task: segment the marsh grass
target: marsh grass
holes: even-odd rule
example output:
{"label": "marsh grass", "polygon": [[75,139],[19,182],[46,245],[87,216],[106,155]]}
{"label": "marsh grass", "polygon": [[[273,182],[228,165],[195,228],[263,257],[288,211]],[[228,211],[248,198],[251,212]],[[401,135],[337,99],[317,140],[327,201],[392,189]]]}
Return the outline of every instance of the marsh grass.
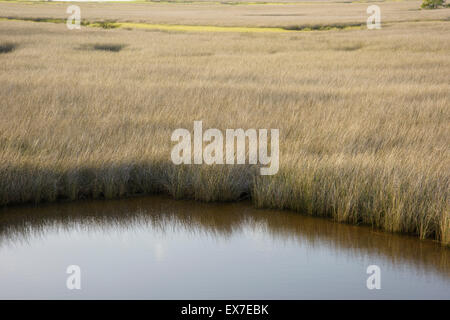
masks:
{"label": "marsh grass", "polygon": [[363,42],[343,42],[345,43],[341,43],[336,46],[332,47],[336,50],[339,51],[353,51],[361,49],[365,46],[365,43]]}
{"label": "marsh grass", "polygon": [[[0,42],[27,43],[13,58],[0,54],[0,114],[0,205],[86,198],[114,198],[163,192],[180,199],[188,198],[205,201],[234,201],[250,196],[256,207],[288,209],[345,223],[369,225],[385,231],[406,233],[450,244],[449,208],[450,168],[448,143],[450,111],[449,63],[450,35],[447,22],[394,24],[373,32],[361,29],[319,32],[279,33],[275,34],[255,33],[145,32],[138,30],[87,28],[80,32],[70,32],[58,24],[0,20]],[[175,166],[170,162],[171,132],[178,128],[192,129],[193,120],[202,120],[205,128],[280,128],[280,170],[276,176],[261,177],[254,166]],[[89,50],[109,50],[120,47],[120,54],[89,54]],[[442,15],[443,9],[424,13]],[[131,50],[122,50],[125,43]],[[87,50],[72,50],[85,46]]]}
{"label": "marsh grass", "polygon": [[[119,2],[113,3],[83,3],[82,23],[97,24],[98,28],[104,22],[105,27],[115,27],[125,22],[158,25],[205,26],[228,27],[260,27],[283,28],[304,31],[323,31],[342,30],[349,31],[353,28],[360,28],[364,29],[367,17],[366,13],[367,3],[355,1],[344,4],[338,0],[314,1],[296,3],[276,0],[272,2],[257,2],[236,1],[236,5],[227,5],[214,1],[188,3],[184,1],[163,1],[155,3],[136,2],[128,3]],[[419,10],[422,0],[412,0],[408,1],[385,1],[382,5],[383,16],[382,21],[383,28],[388,27],[388,23],[411,21],[436,21],[448,19],[448,10],[444,9],[436,10]],[[2,17],[33,19],[56,19],[63,22],[68,18],[65,12],[68,4],[55,2],[36,5],[31,5],[27,3],[9,3],[0,1],[0,12]]]}

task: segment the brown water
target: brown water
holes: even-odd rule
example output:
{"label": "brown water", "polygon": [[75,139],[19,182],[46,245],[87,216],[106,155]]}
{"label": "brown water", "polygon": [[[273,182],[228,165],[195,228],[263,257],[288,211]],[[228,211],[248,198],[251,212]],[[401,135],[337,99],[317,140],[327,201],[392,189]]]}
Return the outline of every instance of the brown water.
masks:
{"label": "brown water", "polygon": [[[392,299],[425,298],[450,299],[450,250],[430,241],[421,241],[413,237],[396,235],[374,231],[366,227],[351,226],[283,211],[253,209],[249,203],[211,205],[186,201],[176,201],[161,197],[154,197],[112,201],[92,201],[69,204],[55,204],[36,207],[0,209],[0,298],[7,299],[49,298],[68,299],[120,298],[129,299],[337,299]],[[68,290],[66,286],[66,267],[77,264],[81,269],[81,290]],[[381,272],[381,289],[369,290],[366,285],[367,275],[366,268],[370,265],[379,265]]]}

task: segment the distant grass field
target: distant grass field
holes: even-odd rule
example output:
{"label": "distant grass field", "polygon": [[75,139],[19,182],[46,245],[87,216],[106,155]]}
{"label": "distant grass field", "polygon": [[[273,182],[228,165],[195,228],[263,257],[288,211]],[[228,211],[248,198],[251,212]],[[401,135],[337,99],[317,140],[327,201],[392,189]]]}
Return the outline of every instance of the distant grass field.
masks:
{"label": "distant grass field", "polygon": [[[263,208],[283,208],[354,224],[366,224],[391,232],[404,232],[450,244],[449,189],[450,183],[450,82],[450,9],[419,10],[420,1],[382,2],[382,30],[365,30],[367,3],[305,3],[288,5],[156,4],[138,3],[80,4],[85,23],[111,22],[121,24],[119,28],[84,27],[80,30],[68,30],[64,24],[66,3],[0,3],[0,76],[0,204],[7,204],[87,198],[113,198],[164,191],[177,198],[191,198],[204,201],[232,201],[250,196],[255,206]],[[192,129],[193,120],[203,120],[204,128],[280,128],[280,172],[274,176],[258,176],[253,166],[175,166],[170,162],[171,134],[175,128]],[[243,32],[239,29],[217,32],[221,28],[279,28],[286,32]],[[363,25],[357,29],[326,30],[328,25]],[[158,25],[162,28],[140,29],[140,25]],[[321,31],[297,32],[308,26]],[[53,19],[52,23],[23,21]]]}
{"label": "distant grass field", "polygon": [[[365,24],[368,16],[366,9],[371,4],[378,4],[382,12],[382,21],[386,26],[391,23],[419,21],[449,21],[450,17],[448,9],[430,10],[420,10],[421,1],[388,1],[384,2],[360,1],[306,1],[296,2],[282,1],[257,4],[250,4],[246,1],[235,1],[230,3],[241,3],[237,5],[231,5],[227,2],[214,1],[176,2],[162,1],[127,3],[76,3],[80,6],[82,19],[89,21],[107,21],[154,24],[159,25],[189,25],[229,27],[271,27],[288,28],[351,25],[358,25]],[[40,2],[34,3],[6,2],[0,0],[0,17],[67,19],[66,9],[72,2]]]}

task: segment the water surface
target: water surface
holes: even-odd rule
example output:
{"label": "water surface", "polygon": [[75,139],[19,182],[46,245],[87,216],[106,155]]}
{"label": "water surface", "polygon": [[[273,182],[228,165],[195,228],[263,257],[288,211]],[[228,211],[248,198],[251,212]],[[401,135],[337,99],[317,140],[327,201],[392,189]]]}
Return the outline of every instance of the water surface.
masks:
{"label": "water surface", "polygon": [[[396,235],[375,231],[368,227],[352,226],[284,211],[253,209],[250,203],[220,204],[205,204],[186,201],[176,201],[163,197],[152,197],[112,201],[89,201],[76,203],[52,204],[36,207],[21,207],[0,209],[0,298],[9,299],[253,299],[450,299],[450,250],[432,241],[421,241],[413,237]],[[81,269],[81,290],[68,290],[66,286],[66,267],[77,264]],[[366,270],[369,265],[378,265],[381,270],[381,290],[368,290],[366,286],[367,275]]]}

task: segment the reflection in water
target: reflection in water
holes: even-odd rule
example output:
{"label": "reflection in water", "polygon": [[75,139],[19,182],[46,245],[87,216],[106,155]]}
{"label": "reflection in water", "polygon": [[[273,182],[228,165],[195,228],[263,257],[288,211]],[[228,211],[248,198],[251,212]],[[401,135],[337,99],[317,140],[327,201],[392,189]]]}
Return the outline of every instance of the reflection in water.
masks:
{"label": "reflection in water", "polygon": [[[100,233],[109,234],[113,233],[149,231],[160,234],[173,234],[182,233],[194,237],[205,237],[220,242],[251,230],[253,234],[260,234],[274,242],[292,242],[313,251],[326,249],[330,254],[344,256],[348,260],[369,255],[393,266],[407,268],[416,273],[423,274],[432,273],[448,285],[450,277],[450,250],[431,241],[420,241],[413,237],[389,234],[375,231],[367,227],[340,224],[318,218],[308,217],[289,212],[270,210],[255,210],[250,203],[216,204],[206,204],[187,201],[176,201],[162,197],[152,197],[110,201],[90,201],[66,204],[51,204],[38,207],[14,207],[0,210],[0,250],[18,245],[27,245],[38,239],[45,239],[48,234],[81,233]],[[165,248],[161,242],[152,243],[156,261],[165,261]]]}

